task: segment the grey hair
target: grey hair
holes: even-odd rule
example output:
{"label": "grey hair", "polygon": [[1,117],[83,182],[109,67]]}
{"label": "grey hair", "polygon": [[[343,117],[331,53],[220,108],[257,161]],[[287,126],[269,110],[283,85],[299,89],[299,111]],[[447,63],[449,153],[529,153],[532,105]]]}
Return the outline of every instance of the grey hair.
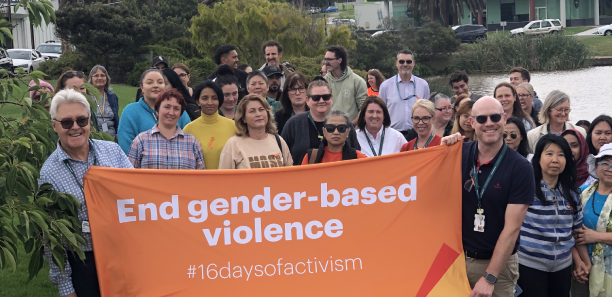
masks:
{"label": "grey hair", "polygon": [[333,110],[335,111],[331,111],[328,115],[327,114],[324,121],[324,125],[326,125],[329,118],[336,116],[341,116],[345,118],[346,122],[346,124],[350,126],[351,121],[346,113],[340,110]]}
{"label": "grey hair", "polygon": [[268,79],[264,72],[260,70],[255,70],[248,74],[246,81],[247,87],[248,88],[250,81],[253,77],[258,76],[262,77],[268,86],[269,84]]}
{"label": "grey hair", "polygon": [[107,70],[103,66],[99,65],[97,65],[93,67],[89,73],[89,75],[87,83],[92,84],[92,79],[94,74],[99,70],[100,70],[105,74],[106,78],[106,83],[104,87],[105,91],[111,90],[110,89],[110,83],[111,79],[109,75]]}
{"label": "grey hair", "polygon": [[440,93],[436,94],[430,101],[436,105],[439,100],[448,100],[450,102],[451,100],[447,95]]}
{"label": "grey hair", "polygon": [[54,97],[52,98],[49,111],[52,119],[55,119],[57,113],[57,109],[58,109],[60,105],[70,103],[78,103],[83,105],[87,112],[88,116],[91,116],[91,112],[90,105],[88,101],[84,96],[84,95],[72,89],[65,89],[56,93]]}
{"label": "grey hair", "polygon": [[524,88],[528,91],[530,95],[534,95],[534,90],[533,86],[529,83],[528,82],[524,82],[515,87],[518,89],[520,87]]}
{"label": "grey hair", "polygon": [[559,90],[552,90],[548,95],[542,107],[538,116],[540,123],[545,124],[549,123],[550,119],[549,111],[563,103],[567,101],[570,102],[570,97],[565,93]]}

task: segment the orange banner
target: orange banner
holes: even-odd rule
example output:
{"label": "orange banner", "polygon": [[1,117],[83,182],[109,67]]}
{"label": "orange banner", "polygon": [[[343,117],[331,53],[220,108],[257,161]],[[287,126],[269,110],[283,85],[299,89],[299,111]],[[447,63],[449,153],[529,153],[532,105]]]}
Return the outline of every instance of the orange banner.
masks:
{"label": "orange banner", "polygon": [[133,170],[92,167],[85,177],[85,193],[102,296],[423,296],[467,296],[470,290],[466,275],[461,236],[461,145],[453,145],[364,159],[298,167],[219,171]]}

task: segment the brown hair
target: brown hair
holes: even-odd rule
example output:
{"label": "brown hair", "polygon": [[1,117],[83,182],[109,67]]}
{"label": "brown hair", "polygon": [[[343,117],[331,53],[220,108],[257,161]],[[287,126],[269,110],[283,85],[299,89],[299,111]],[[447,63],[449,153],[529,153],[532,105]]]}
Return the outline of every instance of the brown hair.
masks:
{"label": "brown hair", "polygon": [[246,96],[239,102],[234,121],[237,129],[235,135],[241,137],[245,136],[249,137],[248,125],[244,122],[244,118],[246,114],[246,107],[249,102],[253,101],[260,102],[267,112],[268,118],[265,129],[266,133],[273,134],[277,134],[278,132],[276,127],[276,123],[273,115],[270,106],[265,98],[257,94],[250,94]]}
{"label": "brown hair", "polygon": [[173,70],[177,68],[178,68],[184,71],[188,74],[190,74],[189,68],[186,65],[182,63],[175,63],[172,67],[171,69]]}
{"label": "brown hair", "polygon": [[[367,75],[372,75],[376,80],[376,89],[379,90],[380,90],[380,85],[385,81],[385,77],[382,74],[378,69],[372,69],[368,71]],[[373,87],[368,84],[367,76],[366,79],[366,83],[368,86],[369,87]]]}
{"label": "brown hair", "polygon": [[515,101],[513,105],[512,116],[516,117],[522,121],[527,121],[531,126],[534,129],[535,125],[532,118],[522,109],[518,95],[516,89],[513,85],[507,82],[502,82],[497,85],[494,90],[494,98],[496,98],[496,93],[499,88],[504,87],[509,88],[515,98]]}
{"label": "brown hair", "polygon": [[60,76],[57,81],[55,91],[58,92],[64,89],[66,85],[66,81],[69,79],[66,75],[67,73],[71,73],[75,74],[73,77],[78,77],[76,74],[79,72],[83,74],[83,77],[79,77],[80,78],[84,80],[83,81],[85,84],[86,80],[84,73],[81,71],[72,70],[68,70],[63,73]]}
{"label": "brown hair", "polygon": [[390,119],[390,115],[387,108],[385,103],[380,97],[376,96],[367,96],[361,108],[358,119],[358,123],[357,125],[360,130],[365,130],[366,123],[365,122],[365,116],[367,107],[371,104],[378,104],[382,108],[384,117],[383,123],[383,127],[389,127],[391,123]]}
{"label": "brown hair", "polygon": [[510,70],[510,74],[517,72],[519,72],[520,73],[523,80],[528,80],[526,81],[530,82],[530,72],[526,69],[522,67],[515,67]]}
{"label": "brown hair", "polygon": [[[465,131],[461,127],[459,123],[459,120],[462,114],[469,114],[471,117],[471,111],[473,107],[474,103],[475,102],[470,100],[470,101],[465,102],[464,104],[460,104],[458,109],[454,117],[454,124],[451,133],[452,134],[459,132],[460,134],[465,136]],[[473,141],[477,140],[475,131],[474,130],[471,137],[464,140],[466,142]]]}
{"label": "brown hair", "polygon": [[[308,89],[309,85],[308,79],[301,73],[297,72],[293,72],[286,77],[284,86],[283,87],[280,101],[282,105],[282,109],[280,110],[281,114],[290,114],[293,110],[290,98],[289,97],[289,89],[295,86],[299,83],[304,86],[305,89]],[[308,106],[306,103],[306,110],[308,110]]]}
{"label": "brown hair", "polygon": [[163,101],[169,100],[173,98],[177,99],[177,103],[181,106],[181,110],[180,114],[182,115],[182,114],[186,108],[186,102],[182,94],[175,89],[171,89],[160,94],[156,99],[154,106],[155,111],[158,112],[161,105]]}

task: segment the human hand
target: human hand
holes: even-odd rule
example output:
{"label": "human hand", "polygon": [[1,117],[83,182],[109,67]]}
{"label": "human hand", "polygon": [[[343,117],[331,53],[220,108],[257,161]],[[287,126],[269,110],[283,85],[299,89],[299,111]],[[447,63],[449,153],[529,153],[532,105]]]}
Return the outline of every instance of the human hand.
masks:
{"label": "human hand", "polygon": [[583,224],[583,225],[582,229],[574,229],[574,231],[577,235],[576,241],[576,245],[581,245],[595,243],[599,241],[599,236],[598,232],[588,228]]}
{"label": "human hand", "polygon": [[574,262],[574,269],[572,272],[572,277],[577,281],[581,283],[585,283],[588,279],[588,275],[591,267],[590,262],[590,260],[588,264],[581,261],[579,260]]}
{"label": "human hand", "polygon": [[470,294],[469,297],[491,297],[494,289],[494,284],[489,284],[484,277],[481,277],[474,287],[474,288]]}
{"label": "human hand", "polygon": [[441,145],[445,145],[449,146],[454,144],[458,142],[463,139],[463,136],[458,132],[456,133],[442,138],[441,143]]}

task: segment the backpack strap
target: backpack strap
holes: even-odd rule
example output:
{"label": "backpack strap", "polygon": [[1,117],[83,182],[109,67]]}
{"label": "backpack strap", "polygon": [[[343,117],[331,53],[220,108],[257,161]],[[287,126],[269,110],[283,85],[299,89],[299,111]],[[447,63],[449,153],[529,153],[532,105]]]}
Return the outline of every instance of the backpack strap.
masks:
{"label": "backpack strap", "polygon": [[283,158],[284,154],[280,138],[281,137],[277,134],[273,135],[275,136],[277,144],[281,152],[281,158]]}
{"label": "backpack strap", "polygon": [[309,153],[309,159],[308,164],[314,164],[317,156],[318,150],[319,149],[312,149]]}

